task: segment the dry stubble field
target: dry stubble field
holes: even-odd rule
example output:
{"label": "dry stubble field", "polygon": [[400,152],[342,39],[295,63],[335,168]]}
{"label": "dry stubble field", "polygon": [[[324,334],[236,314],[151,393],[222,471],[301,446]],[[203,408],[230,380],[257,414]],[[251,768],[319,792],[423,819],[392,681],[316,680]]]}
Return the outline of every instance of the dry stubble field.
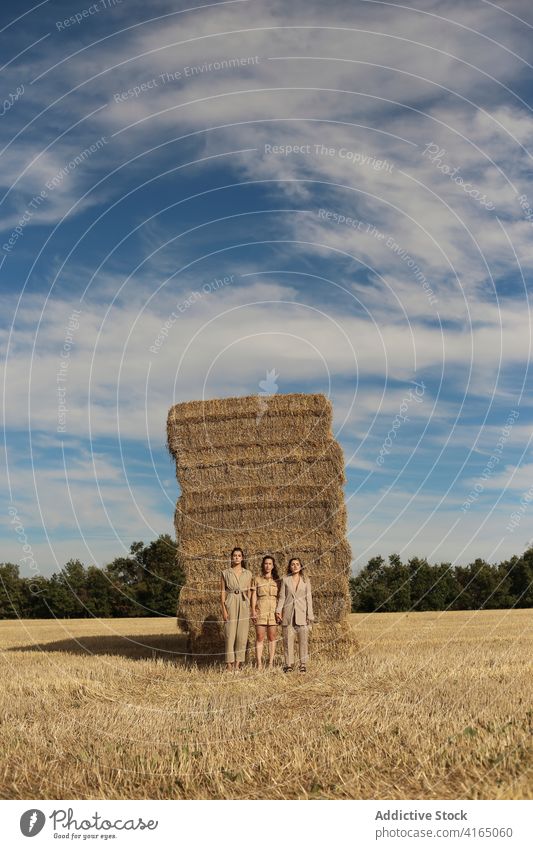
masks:
{"label": "dry stubble field", "polygon": [[2,750],[0,793],[1,798],[156,798],[276,798],[447,798],[484,799],[533,798],[533,610],[502,611],[353,615],[352,623],[361,645],[360,654],[344,663],[315,658],[307,675],[284,675],[280,669],[258,675],[252,668],[231,677],[218,668],[199,668],[183,664],[184,637],[176,633],[174,619],[28,621],[0,621],[1,676],[0,711]]}

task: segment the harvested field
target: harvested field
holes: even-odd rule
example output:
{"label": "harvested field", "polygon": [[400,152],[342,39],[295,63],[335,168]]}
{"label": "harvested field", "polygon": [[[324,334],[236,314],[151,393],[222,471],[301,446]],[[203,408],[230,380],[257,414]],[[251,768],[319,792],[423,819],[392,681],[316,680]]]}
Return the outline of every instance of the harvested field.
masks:
{"label": "harvested field", "polygon": [[[280,670],[258,674],[249,667],[239,675],[228,675],[219,668],[183,664],[186,636],[177,633],[173,619],[0,621],[2,749],[0,771],[0,796],[5,799],[120,798],[397,799],[533,799],[533,613],[529,610],[499,611],[354,615],[349,620],[361,646],[359,654],[348,659],[311,658],[308,675],[284,675]],[[233,720],[236,734],[228,736],[228,716]]]}

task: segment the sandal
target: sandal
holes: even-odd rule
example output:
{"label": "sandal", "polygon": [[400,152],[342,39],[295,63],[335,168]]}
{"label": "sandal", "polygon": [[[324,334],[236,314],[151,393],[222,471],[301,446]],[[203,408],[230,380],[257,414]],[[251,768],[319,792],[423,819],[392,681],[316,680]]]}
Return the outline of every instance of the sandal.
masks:
{"label": "sandal", "polygon": [[294,671],[292,666],[287,666],[286,668],[285,666],[283,671],[286,673]]}
{"label": "sandal", "polygon": [[306,671],[306,666],[303,664],[301,664],[299,668],[299,670],[301,673],[305,673],[307,670]]}

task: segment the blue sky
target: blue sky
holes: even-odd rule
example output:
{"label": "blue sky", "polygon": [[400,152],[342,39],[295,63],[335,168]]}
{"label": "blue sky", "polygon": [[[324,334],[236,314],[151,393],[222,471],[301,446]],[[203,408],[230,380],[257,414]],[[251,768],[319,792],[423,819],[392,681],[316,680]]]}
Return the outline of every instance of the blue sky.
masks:
{"label": "blue sky", "polygon": [[413,7],[387,2],[280,3],[245,0],[198,5],[130,1],[70,2],[4,3],[0,16],[3,104],[0,110],[0,276],[3,304],[0,326],[4,365],[5,527],[1,557],[48,574],[72,556],[101,565],[129,549],[130,542],[170,531],[178,488],[165,444],[166,411],[178,401],[257,393],[268,371],[276,369],[278,392],[327,392],[334,405],[336,434],[345,452],[350,536],[356,567],[375,554],[396,552],[461,563],[480,555],[494,561],[524,549],[531,539],[533,481],[529,295],[533,262],[532,103],[533,11],[525,0],[498,3],[419,0]]}

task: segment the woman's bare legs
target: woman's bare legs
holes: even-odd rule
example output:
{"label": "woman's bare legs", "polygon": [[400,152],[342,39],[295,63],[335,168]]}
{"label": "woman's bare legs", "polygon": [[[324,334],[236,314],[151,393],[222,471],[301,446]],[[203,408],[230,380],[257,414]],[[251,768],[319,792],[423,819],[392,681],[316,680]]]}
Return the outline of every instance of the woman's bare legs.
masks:
{"label": "woman's bare legs", "polygon": [[262,661],[263,647],[265,635],[267,631],[267,627],[263,625],[256,625],[256,650],[257,668],[260,669],[262,668]]}
{"label": "woman's bare legs", "polygon": [[276,650],[277,638],[277,625],[268,625],[267,628],[268,643],[269,651],[269,668],[273,668],[274,662],[274,658]]}

